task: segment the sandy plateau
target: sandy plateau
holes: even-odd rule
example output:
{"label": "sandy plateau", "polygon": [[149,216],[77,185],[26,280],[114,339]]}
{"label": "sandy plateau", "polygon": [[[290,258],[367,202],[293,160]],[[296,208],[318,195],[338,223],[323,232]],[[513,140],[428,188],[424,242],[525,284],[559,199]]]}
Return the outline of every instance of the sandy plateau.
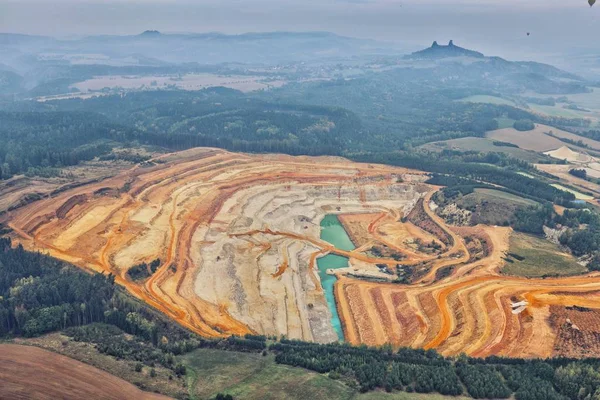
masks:
{"label": "sandy plateau", "polygon": [[[118,284],[195,332],[206,336],[257,333],[324,342],[337,340],[315,260],[329,252],[349,258],[348,267],[333,271],[339,276],[334,290],[338,312],[347,342],[435,348],[445,355],[465,353],[475,356],[504,355],[531,357],[565,353],[561,343],[592,341],[600,318],[591,318],[589,323],[579,322],[577,336],[564,320],[582,320],[600,310],[600,275],[541,279],[530,279],[502,276],[498,273],[508,248],[509,228],[481,226],[456,228],[447,226],[430,208],[430,197],[438,188],[422,183],[428,178],[423,172],[373,164],[357,164],[341,158],[235,154],[216,149],[197,149],[156,157],[149,166],[138,166],[107,179],[70,189],[11,211],[6,217],[14,241],[29,249],[45,251],[55,257],[98,272],[116,274]],[[321,239],[320,223],[327,214],[337,214],[356,248],[350,251],[338,249]],[[133,281],[127,272],[133,265],[160,259],[160,267],[145,280]]]}

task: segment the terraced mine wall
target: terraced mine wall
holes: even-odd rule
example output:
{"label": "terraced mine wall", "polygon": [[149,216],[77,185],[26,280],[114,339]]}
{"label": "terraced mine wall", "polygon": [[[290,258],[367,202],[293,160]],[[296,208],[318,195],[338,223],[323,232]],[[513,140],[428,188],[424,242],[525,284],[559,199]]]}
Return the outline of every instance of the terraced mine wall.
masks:
{"label": "terraced mine wall", "polygon": [[[196,333],[211,337],[251,333],[277,335],[317,342],[332,342],[341,339],[334,311],[338,313],[345,341],[358,344],[435,348],[444,355],[535,357],[570,355],[569,343],[581,344],[577,357],[591,356],[600,327],[597,323],[600,310],[600,274],[541,279],[501,276],[511,228],[486,226],[456,228],[446,224],[430,209],[431,197],[439,188],[424,183],[429,177],[423,172],[375,164],[354,163],[342,158],[236,154],[216,149],[202,148],[163,156],[109,178],[68,189],[18,208],[5,215],[8,235],[28,250],[41,251],[92,271],[115,274],[116,281],[136,296]],[[328,237],[329,224],[334,217],[340,220],[348,235],[341,241]],[[134,281],[128,271],[143,264],[156,266]],[[329,294],[330,281],[334,291],[335,309]],[[335,266],[336,277],[322,273]],[[345,261],[327,268],[328,260]]]}
{"label": "terraced mine wall", "polygon": [[[331,314],[321,284],[316,263],[317,256],[327,253],[349,256],[350,251],[337,249],[321,237],[320,221],[329,213],[350,213],[366,210],[384,212],[399,208],[407,211],[430,189],[421,182],[428,178],[422,173],[399,168],[353,163],[341,158],[320,158],[237,154],[215,149],[197,149],[164,156],[145,167],[139,166],[109,179],[71,189],[21,208],[12,214],[9,222],[15,241],[32,250],[39,250],[94,271],[115,274],[118,282],[135,295],[197,333],[208,336],[224,336],[232,334],[262,333],[323,342],[336,341],[338,337],[331,324]],[[161,265],[146,279],[134,282],[127,271],[143,263],[150,264],[159,259]]]}

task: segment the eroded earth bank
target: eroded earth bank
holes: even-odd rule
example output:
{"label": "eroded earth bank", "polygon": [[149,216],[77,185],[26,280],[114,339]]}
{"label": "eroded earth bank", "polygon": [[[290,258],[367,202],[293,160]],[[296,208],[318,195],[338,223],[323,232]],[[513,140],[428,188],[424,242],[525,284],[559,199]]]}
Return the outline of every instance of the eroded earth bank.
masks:
{"label": "eroded earth bank", "polygon": [[[338,340],[317,267],[317,259],[331,253],[349,259],[346,267],[328,271],[338,277],[333,289],[345,340],[355,344],[407,346],[435,348],[447,356],[464,352],[473,356],[502,355],[529,357],[565,354],[568,342],[584,343],[577,357],[595,350],[597,333],[585,321],[598,319],[600,278],[597,274],[562,278],[530,279],[502,276],[499,271],[508,250],[510,228],[486,226],[451,228],[430,209],[430,197],[438,188],[425,184],[428,175],[418,171],[372,164],[357,164],[341,158],[237,154],[215,149],[196,149],[159,157],[102,181],[77,187],[9,212],[6,216],[14,241],[31,250],[40,250],[87,269],[114,275],[129,291],[197,333],[208,336],[257,333],[322,342]],[[352,250],[337,248],[321,237],[321,222],[329,215],[336,215],[353,243]]]}

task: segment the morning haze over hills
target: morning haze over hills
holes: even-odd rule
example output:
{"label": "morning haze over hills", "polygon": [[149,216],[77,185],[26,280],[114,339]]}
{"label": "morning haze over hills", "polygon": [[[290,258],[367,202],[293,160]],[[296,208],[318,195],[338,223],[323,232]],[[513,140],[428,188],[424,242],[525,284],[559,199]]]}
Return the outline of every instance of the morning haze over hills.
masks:
{"label": "morning haze over hills", "polygon": [[[193,34],[165,34],[155,30],[148,30],[136,35],[122,36],[89,36],[79,39],[61,40],[43,36],[0,34],[0,47],[5,56],[0,65],[1,82],[5,93],[24,95],[30,91],[33,95],[50,94],[62,94],[78,90],[77,83],[102,76],[127,75],[157,75],[204,73],[219,73],[251,75],[251,70],[272,81],[347,77],[395,65],[409,67],[411,62],[434,61],[450,58],[456,66],[470,62],[487,62],[484,73],[516,68],[538,74],[540,68],[546,68],[541,75],[559,75],[563,73],[551,67],[533,63],[511,63],[499,57],[485,57],[482,53],[457,46],[451,41],[447,46],[434,43],[431,47],[407,55],[402,46],[398,44],[346,37],[326,32],[280,32],[228,35],[217,33]],[[203,82],[191,87],[196,88],[219,84]],[[93,89],[104,89],[96,84]],[[108,82],[110,88],[116,82]]]}
{"label": "morning haze over hills", "polygon": [[[500,57],[494,49],[492,26],[480,33],[481,46],[464,45],[463,20],[433,0],[447,15],[436,24],[437,8],[419,20],[432,31],[386,41],[300,28],[305,7],[319,21],[322,4],[287,5],[298,12],[296,30],[258,33],[168,33],[152,28],[137,34],[82,34],[98,30],[91,26],[76,37],[4,33],[0,35],[0,336],[0,398],[296,399],[423,400],[460,399],[570,400],[595,399],[600,391],[600,122],[600,96],[596,53],[556,50],[565,60],[558,68],[545,57]],[[384,26],[391,3],[376,1],[345,4],[346,12],[362,10],[365,26],[375,14]],[[522,36],[536,41],[546,15],[563,9],[567,25],[575,23],[572,9],[551,1]],[[508,12],[516,27],[538,2],[495,6],[500,22]],[[456,2],[464,13],[495,5],[491,0],[484,5]],[[96,7],[98,24],[109,7],[85,2],[80,8]],[[255,24],[268,7],[253,1]],[[171,14],[196,9],[175,0]],[[143,14],[162,4],[128,5]],[[479,22],[497,23],[489,14],[480,14]],[[587,18],[598,10],[583,3]]]}

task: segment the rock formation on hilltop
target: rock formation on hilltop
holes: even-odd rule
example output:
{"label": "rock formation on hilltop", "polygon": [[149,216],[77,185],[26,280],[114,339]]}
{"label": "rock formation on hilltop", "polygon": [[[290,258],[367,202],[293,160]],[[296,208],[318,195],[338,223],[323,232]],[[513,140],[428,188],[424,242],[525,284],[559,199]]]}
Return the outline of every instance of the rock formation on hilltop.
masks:
{"label": "rock formation on hilltop", "polygon": [[432,46],[426,49],[412,53],[406,58],[415,59],[437,59],[453,57],[464,57],[485,58],[482,53],[460,47],[455,45],[451,39],[447,45],[439,45],[435,40],[432,45]]}

